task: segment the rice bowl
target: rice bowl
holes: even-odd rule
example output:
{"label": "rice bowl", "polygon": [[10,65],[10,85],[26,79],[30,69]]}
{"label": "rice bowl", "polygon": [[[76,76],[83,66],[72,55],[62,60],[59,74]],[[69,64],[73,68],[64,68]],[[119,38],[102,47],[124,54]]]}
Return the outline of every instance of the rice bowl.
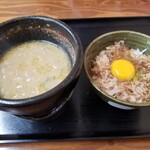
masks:
{"label": "rice bowl", "polygon": [[[97,94],[106,102],[122,109],[131,109],[136,107],[145,106],[149,106],[150,104],[150,58],[150,41],[150,37],[147,35],[138,32],[123,30],[117,31],[107,33],[100,36],[95,39],[90,43],[85,52],[84,59],[84,67],[88,78],[90,82],[94,88]],[[128,69],[127,76],[124,76],[124,72],[123,75],[120,79],[115,76],[112,71],[112,65],[115,60],[128,61],[128,63],[132,64],[133,72]],[[125,67],[121,67],[120,66],[121,70]],[[115,52],[117,48],[117,53]],[[135,67],[135,72],[134,70]]]}

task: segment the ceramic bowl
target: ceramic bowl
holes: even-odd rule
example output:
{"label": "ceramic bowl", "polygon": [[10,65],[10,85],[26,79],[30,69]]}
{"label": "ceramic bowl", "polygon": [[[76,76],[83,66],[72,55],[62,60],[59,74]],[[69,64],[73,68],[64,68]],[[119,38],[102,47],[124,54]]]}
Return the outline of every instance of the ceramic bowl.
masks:
{"label": "ceramic bowl", "polygon": [[84,66],[86,73],[87,76],[91,84],[94,88],[96,92],[100,97],[102,99],[109,104],[115,107],[117,107],[123,109],[130,109],[137,108],[143,106],[150,106],[150,102],[144,103],[136,103],[126,102],[119,99],[113,97],[109,95],[97,87],[94,82],[91,76],[91,67],[90,67],[92,62],[95,58],[100,52],[100,51],[105,50],[107,46],[109,46],[113,44],[117,41],[124,40],[125,44],[126,45],[131,48],[133,49],[137,49],[142,50],[147,49],[147,51],[145,52],[148,56],[150,53],[150,36],[138,32],[130,31],[122,30],[124,31],[116,31],[107,33],[100,36],[95,39],[90,43],[85,52],[84,59]]}

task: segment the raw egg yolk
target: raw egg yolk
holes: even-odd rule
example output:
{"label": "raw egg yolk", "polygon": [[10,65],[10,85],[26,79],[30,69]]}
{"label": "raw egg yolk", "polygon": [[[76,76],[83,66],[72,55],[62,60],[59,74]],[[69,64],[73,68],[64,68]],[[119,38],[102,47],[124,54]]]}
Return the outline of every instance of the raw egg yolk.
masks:
{"label": "raw egg yolk", "polygon": [[131,80],[135,75],[135,68],[133,64],[129,61],[124,59],[118,59],[120,60],[116,60],[112,62],[111,67],[111,72],[114,76],[120,80]]}

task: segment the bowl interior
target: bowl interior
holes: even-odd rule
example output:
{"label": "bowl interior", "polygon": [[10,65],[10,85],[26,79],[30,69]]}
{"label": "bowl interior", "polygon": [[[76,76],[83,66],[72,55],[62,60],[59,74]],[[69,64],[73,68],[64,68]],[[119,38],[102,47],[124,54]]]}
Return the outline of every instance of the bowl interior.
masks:
{"label": "bowl interior", "polygon": [[138,49],[141,51],[145,49],[147,49],[148,50],[144,53],[148,55],[150,54],[150,38],[148,35],[144,35],[144,34],[132,31],[115,31],[113,32],[107,33],[101,36],[100,36],[93,41],[91,43],[87,48],[85,53],[84,60],[84,65],[87,76],[91,83],[94,87],[95,88],[97,93],[105,99],[106,99],[119,103],[130,106],[146,106],[150,105],[150,101],[149,103],[140,103],[142,104],[135,103],[125,102],[111,96],[99,89],[94,83],[92,77],[91,79],[91,74],[90,67],[92,62],[95,58],[100,52],[100,51],[105,50],[106,47],[111,45],[115,43],[113,42],[119,42],[117,41],[123,40],[125,44],[126,45],[130,48],[134,49]]}
{"label": "bowl interior", "polygon": [[72,34],[63,23],[57,20],[57,21],[53,19],[40,17],[25,17],[23,18],[18,19],[10,21],[9,21],[5,23],[0,26],[2,33],[1,31],[0,40],[0,55],[4,53],[11,48],[22,43],[34,40],[43,40],[48,41],[60,46],[61,47],[66,51],[71,59],[73,65],[75,62],[76,56],[77,54],[75,50],[77,46],[77,44]]}

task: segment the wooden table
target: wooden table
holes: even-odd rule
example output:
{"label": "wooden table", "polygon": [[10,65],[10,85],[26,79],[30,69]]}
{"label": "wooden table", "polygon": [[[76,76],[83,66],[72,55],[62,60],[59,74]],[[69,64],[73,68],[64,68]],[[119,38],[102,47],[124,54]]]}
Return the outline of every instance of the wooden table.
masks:
{"label": "wooden table", "polygon": [[[94,18],[111,17],[142,16],[150,16],[150,0],[0,0],[0,22],[16,17],[22,16],[35,15],[42,15],[61,19],[64,18]],[[78,141],[56,142],[23,143],[19,144],[1,144],[0,147],[8,149],[26,149],[24,150],[31,149],[43,149],[47,150],[48,149],[55,150],[59,149],[64,150],[80,149],[81,150],[105,150],[109,149],[114,150],[131,150],[129,149],[138,150],[150,150],[150,138],[142,138],[140,139],[135,139],[113,140],[106,140],[84,141]]]}

